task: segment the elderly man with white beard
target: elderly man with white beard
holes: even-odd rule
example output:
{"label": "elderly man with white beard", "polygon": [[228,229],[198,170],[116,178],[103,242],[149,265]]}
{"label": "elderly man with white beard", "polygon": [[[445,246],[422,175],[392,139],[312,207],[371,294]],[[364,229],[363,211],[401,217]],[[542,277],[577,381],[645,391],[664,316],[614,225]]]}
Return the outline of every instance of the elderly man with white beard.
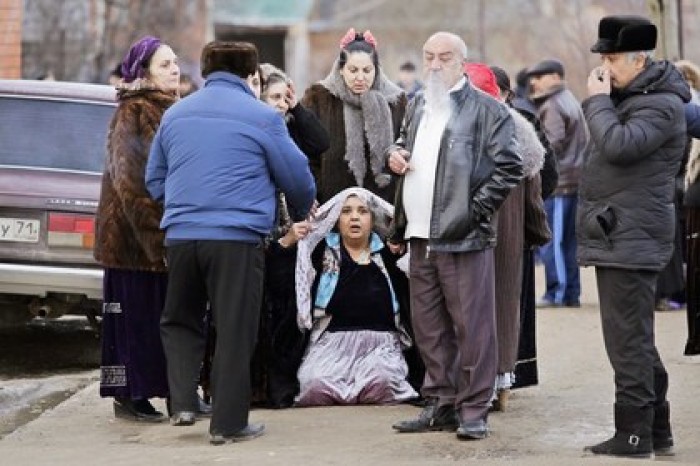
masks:
{"label": "elderly man with white beard", "polygon": [[459,36],[446,32],[437,32],[428,39],[423,48],[423,68],[426,87],[411,103],[405,115],[399,139],[388,150],[388,166],[396,174],[401,175],[397,188],[394,222],[390,238],[391,249],[397,251],[410,244],[411,313],[416,343],[426,367],[426,373],[422,389],[427,404],[418,418],[397,423],[392,427],[401,432],[455,431],[458,439],[484,439],[488,434],[487,416],[497,370],[497,352],[495,328],[495,297],[493,248],[496,244],[494,215],[511,189],[518,184],[523,175],[522,161],[519,155],[512,118],[504,105],[473,87],[463,73],[463,64],[467,55],[467,47]]}

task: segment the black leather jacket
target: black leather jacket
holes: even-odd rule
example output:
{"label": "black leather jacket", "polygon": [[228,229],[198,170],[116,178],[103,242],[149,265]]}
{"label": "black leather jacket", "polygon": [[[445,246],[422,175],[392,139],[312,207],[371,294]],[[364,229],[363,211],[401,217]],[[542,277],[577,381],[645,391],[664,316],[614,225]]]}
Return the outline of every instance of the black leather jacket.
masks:
{"label": "black leather jacket", "polygon": [[[523,175],[522,161],[518,151],[513,120],[506,106],[487,95],[474,89],[467,80],[462,89],[452,92],[452,114],[442,135],[437,165],[430,228],[429,249],[441,252],[455,252],[476,251],[495,246],[496,240],[493,216],[512,188],[518,184]],[[423,93],[419,93],[410,103],[403,121],[399,139],[388,149],[387,154],[401,147],[412,152],[424,105]],[[397,184],[394,222],[389,236],[392,242],[403,242],[407,221],[403,204],[403,176]]]}

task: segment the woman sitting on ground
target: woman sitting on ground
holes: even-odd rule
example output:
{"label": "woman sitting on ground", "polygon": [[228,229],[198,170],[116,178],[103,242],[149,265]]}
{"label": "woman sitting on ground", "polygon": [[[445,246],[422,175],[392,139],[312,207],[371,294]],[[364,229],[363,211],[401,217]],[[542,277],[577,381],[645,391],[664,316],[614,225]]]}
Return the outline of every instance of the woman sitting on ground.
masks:
{"label": "woman sitting on ground", "polygon": [[401,350],[411,344],[401,322],[399,300],[407,294],[407,279],[396,266],[396,257],[385,246],[378,232],[385,228],[393,213],[393,207],[379,197],[362,188],[350,188],[341,192],[320,207],[311,225],[311,231],[298,243],[296,282],[299,328],[311,330],[310,342],[298,373],[300,392],[296,399],[296,406],[346,404],[395,403],[419,397],[408,381],[408,367]]}

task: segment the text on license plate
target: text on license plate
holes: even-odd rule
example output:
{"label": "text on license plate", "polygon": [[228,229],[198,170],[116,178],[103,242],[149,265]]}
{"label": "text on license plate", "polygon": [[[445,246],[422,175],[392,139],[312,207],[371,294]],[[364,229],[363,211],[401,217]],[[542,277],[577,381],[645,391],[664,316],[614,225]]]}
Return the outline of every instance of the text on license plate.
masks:
{"label": "text on license plate", "polygon": [[38,243],[39,240],[40,226],[40,221],[35,219],[30,219],[10,218],[0,217],[0,241],[7,241]]}

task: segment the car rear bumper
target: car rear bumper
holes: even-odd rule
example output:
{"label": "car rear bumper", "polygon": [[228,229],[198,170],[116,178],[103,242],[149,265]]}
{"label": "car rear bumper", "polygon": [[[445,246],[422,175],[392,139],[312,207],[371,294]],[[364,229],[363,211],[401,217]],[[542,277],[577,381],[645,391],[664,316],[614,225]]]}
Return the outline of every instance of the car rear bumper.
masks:
{"label": "car rear bumper", "polygon": [[87,268],[60,266],[46,266],[0,263],[0,293],[45,296],[48,292],[86,295],[88,299],[102,300],[103,270],[96,268]]}

